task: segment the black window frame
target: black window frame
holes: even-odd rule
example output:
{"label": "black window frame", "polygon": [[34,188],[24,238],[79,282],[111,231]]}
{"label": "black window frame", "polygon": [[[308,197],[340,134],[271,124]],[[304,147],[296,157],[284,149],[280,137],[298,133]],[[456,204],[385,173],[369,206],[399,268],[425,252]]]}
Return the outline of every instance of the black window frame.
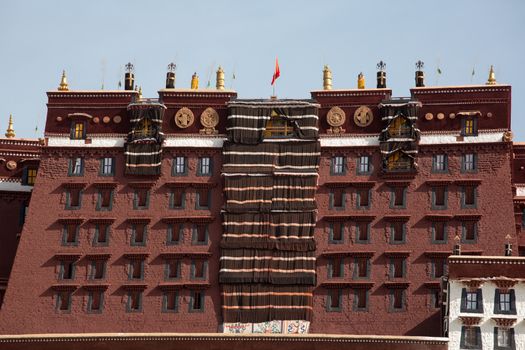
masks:
{"label": "black window frame", "polygon": [[[441,154],[434,154],[432,157],[432,173],[447,173],[448,171],[448,156],[449,155],[440,153]],[[443,156],[443,160],[442,162],[438,162],[437,156]],[[438,168],[437,164],[442,164],[443,168],[442,169]]]}
{"label": "black window frame", "polygon": [[[467,116],[469,117],[464,117],[461,121],[461,136],[477,136],[478,134],[478,118],[473,116]],[[467,123],[468,121],[472,121],[472,130],[471,132],[467,132]]]}
{"label": "black window frame", "polygon": [[[71,121],[70,132],[70,139],[73,140],[85,140],[87,132],[86,131],[87,125],[86,121],[73,120]],[[82,125],[82,135],[79,136],[81,137],[77,137],[76,126],[77,124]]]}
{"label": "black window frame", "polygon": [[515,335],[514,328],[510,327],[511,328],[505,328],[509,333],[509,342],[510,342],[509,346],[499,346],[498,343],[498,338],[500,330],[504,328],[500,327],[494,327],[494,350],[515,350],[516,346]]}
{"label": "black window frame", "polygon": [[[462,290],[461,299],[461,303],[460,312],[463,313],[483,313],[483,298],[482,289],[478,288],[474,292],[466,289],[468,288],[463,288]],[[468,302],[467,297],[469,293],[475,294],[476,296],[476,308],[474,309],[468,308]]]}
{"label": "black window frame", "polygon": [[[69,158],[68,165],[68,176],[72,177],[79,176],[77,177],[84,176],[85,161],[83,157],[75,157],[73,158]],[[78,172],[74,171],[77,167],[77,160],[80,160],[80,164],[79,166],[80,170]]]}
{"label": "black window frame", "polygon": [[[213,174],[213,158],[210,156],[206,156],[204,157],[199,157],[198,160],[197,172],[197,176],[212,176]],[[207,170],[209,171],[205,172],[204,173],[203,169],[206,165],[203,163],[206,158],[208,161]]]}
{"label": "black window frame", "polygon": [[[369,155],[362,155],[357,157],[356,175],[369,175],[373,172],[372,157]],[[366,158],[367,159],[366,166],[367,167],[366,171],[361,168],[362,164],[364,167],[365,163],[360,161],[362,160],[360,159],[365,159]]]}
{"label": "black window frame", "polygon": [[[185,156],[177,155],[173,158],[172,163],[172,176],[187,176],[188,174],[188,158]],[[178,158],[183,160],[182,168],[182,172],[178,171],[179,166],[178,162]]]}
{"label": "black window frame", "polygon": [[[115,174],[115,157],[104,157],[100,159],[99,176],[114,176]],[[109,165],[110,171],[111,172],[105,172],[108,167],[107,163],[106,165],[106,160],[107,160],[110,159],[111,161],[111,165]]]}
{"label": "black window frame", "polygon": [[[342,155],[336,155],[331,158],[330,171],[330,175],[335,176],[341,176],[346,174],[346,157]],[[341,164],[338,163],[338,160],[341,160]]]}
{"label": "black window frame", "polygon": [[[461,172],[464,173],[477,173],[478,169],[478,157],[477,153],[463,153],[461,157]],[[467,156],[472,156],[472,161],[469,160],[467,163]],[[467,168],[467,164],[472,164],[472,165]]]}
{"label": "black window frame", "polygon": [[[461,330],[460,345],[460,349],[477,349],[481,350],[482,348],[482,342],[481,331],[480,327],[468,326],[462,326]],[[471,328],[475,329],[476,337],[476,344],[474,345],[470,345],[466,344],[466,330],[467,328]]]}
{"label": "black window frame", "polygon": [[[501,288],[497,288],[495,291],[494,308],[494,314],[512,315],[516,315],[517,314],[516,307],[516,301],[515,290],[513,289],[507,289],[508,293],[504,293]],[[501,307],[501,295],[503,294],[509,294],[509,310],[502,310]]]}

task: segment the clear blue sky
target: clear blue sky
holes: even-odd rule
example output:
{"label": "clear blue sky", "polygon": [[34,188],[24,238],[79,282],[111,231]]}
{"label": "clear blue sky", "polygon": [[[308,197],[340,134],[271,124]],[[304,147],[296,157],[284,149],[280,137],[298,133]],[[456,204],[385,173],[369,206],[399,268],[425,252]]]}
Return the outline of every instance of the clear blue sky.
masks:
{"label": "clear blue sky", "polygon": [[[14,115],[17,137],[42,137],[46,111],[46,91],[57,89],[62,69],[66,69],[71,89],[99,89],[103,80],[106,89],[116,89],[123,72],[123,65],[129,61],[135,64],[137,82],[147,97],[157,97],[156,91],[164,86],[166,67],[173,60],[177,65],[177,87],[188,87],[194,70],[200,75],[201,87],[205,86],[211,71],[221,64],[226,71],[227,87],[232,87],[231,74],[235,70],[236,79],[232,85],[241,98],[265,98],[271,95],[270,81],[273,73],[275,56],[279,57],[281,76],[278,81],[277,96],[284,98],[310,98],[309,91],[322,88],[322,64],[330,64],[334,75],[334,88],[355,88],[357,74],[361,71],[365,74],[369,88],[375,85],[375,65],[380,60],[387,61],[388,87],[393,89],[394,96],[407,96],[414,83],[414,64],[419,58],[425,62],[427,85],[460,85],[485,83],[491,63],[495,68],[498,82],[511,84],[513,89],[513,128],[516,140],[525,141],[525,0],[491,1],[472,0],[408,1],[221,1],[81,1],[1,0],[0,6],[0,130],[3,136],[10,112]],[[436,72],[438,63],[443,73],[438,79]]]}

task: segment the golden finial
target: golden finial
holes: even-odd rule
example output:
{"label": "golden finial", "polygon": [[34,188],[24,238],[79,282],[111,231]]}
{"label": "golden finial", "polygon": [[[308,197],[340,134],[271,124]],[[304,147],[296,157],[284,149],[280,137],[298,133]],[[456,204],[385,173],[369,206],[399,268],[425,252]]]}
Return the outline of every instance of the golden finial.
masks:
{"label": "golden finial", "polygon": [[138,95],[139,98],[142,98],[142,88],[143,87],[139,86]]}
{"label": "golden finial", "polygon": [[13,122],[12,115],[10,114],[8,127],[6,131],[5,136],[8,138],[13,138],[16,136],[15,133],[13,126]]}
{"label": "golden finial", "polygon": [[192,75],[191,84],[191,89],[193,90],[197,90],[198,88],[199,83],[199,79],[197,74],[196,72]]}
{"label": "golden finial", "polygon": [[326,90],[332,90],[332,72],[328,65],[325,65],[323,71],[323,89]]}
{"label": "golden finial", "polygon": [[497,84],[495,76],[495,74],[494,70],[493,65],[491,65],[488,79],[486,83],[486,85],[495,85]]}
{"label": "golden finial", "polygon": [[219,66],[217,71],[216,74],[216,89],[219,90],[224,90],[225,88],[225,75],[223,70],[221,66]]}
{"label": "golden finial", "polygon": [[357,85],[358,89],[365,89],[365,78],[362,72],[360,72],[358,76],[358,80]]}
{"label": "golden finial", "polygon": [[67,84],[67,79],[66,74],[64,69],[62,75],[60,84],[58,88],[58,91],[69,91],[68,82]]}

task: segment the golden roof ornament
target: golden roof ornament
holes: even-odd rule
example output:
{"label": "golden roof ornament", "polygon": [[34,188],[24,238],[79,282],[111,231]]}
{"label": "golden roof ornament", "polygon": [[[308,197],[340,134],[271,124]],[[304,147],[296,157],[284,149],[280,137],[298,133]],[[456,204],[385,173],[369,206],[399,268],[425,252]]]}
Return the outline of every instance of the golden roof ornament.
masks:
{"label": "golden roof ornament", "polygon": [[325,65],[323,71],[323,89],[326,90],[332,90],[332,72],[328,65]]}
{"label": "golden roof ornament", "polygon": [[13,126],[13,122],[12,115],[10,114],[8,127],[6,131],[5,136],[8,138],[13,138],[16,136],[15,133]]}
{"label": "golden roof ornament", "polygon": [[217,71],[216,74],[216,89],[219,90],[224,90],[225,88],[225,74],[221,66],[219,66]]}
{"label": "golden roof ornament", "polygon": [[142,88],[143,87],[139,86],[138,95],[139,98],[142,98]]}
{"label": "golden roof ornament", "polygon": [[166,78],[166,88],[175,88],[175,76],[176,64],[172,62],[167,66],[168,70]]}
{"label": "golden roof ornament", "polygon": [[497,84],[495,76],[495,74],[494,70],[493,65],[491,65],[488,79],[486,83],[486,85],[495,85]]}
{"label": "golden roof ornament", "polygon": [[59,83],[58,91],[69,91],[68,82],[67,84],[67,79],[66,74],[64,69],[63,71],[60,84]]}
{"label": "golden roof ornament", "polygon": [[365,89],[365,78],[362,72],[360,72],[358,76],[357,88],[360,89]]}
{"label": "golden roof ornament", "polygon": [[197,90],[198,88],[199,83],[199,79],[197,74],[196,72],[192,75],[191,84],[191,89],[193,90]]}

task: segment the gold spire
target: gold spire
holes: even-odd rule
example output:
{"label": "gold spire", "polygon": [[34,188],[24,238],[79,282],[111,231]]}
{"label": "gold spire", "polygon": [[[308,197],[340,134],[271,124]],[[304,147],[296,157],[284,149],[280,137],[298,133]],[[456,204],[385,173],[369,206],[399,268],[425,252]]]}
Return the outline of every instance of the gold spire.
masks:
{"label": "gold spire", "polygon": [[66,76],[65,70],[63,70],[63,72],[60,84],[58,88],[58,91],[69,91],[69,89]]}
{"label": "gold spire", "polygon": [[326,90],[332,90],[332,72],[327,64],[326,66],[325,64],[323,71],[323,89]]}
{"label": "gold spire", "polygon": [[488,79],[486,83],[486,85],[495,85],[497,84],[495,76],[495,74],[494,70],[493,65],[491,65]]}
{"label": "gold spire", "polygon": [[139,86],[138,95],[139,98],[142,98],[142,88],[143,87]]}
{"label": "gold spire", "polygon": [[5,136],[8,138],[14,138],[16,136],[15,133],[13,126],[13,121],[11,113],[10,115],[8,127],[6,131]]}
{"label": "gold spire", "polygon": [[365,78],[362,72],[360,72],[358,76],[357,88],[360,89],[365,89]]}
{"label": "gold spire", "polygon": [[196,72],[192,75],[191,84],[191,89],[193,90],[197,90],[198,88],[199,83],[199,79],[197,74]]}
{"label": "gold spire", "polygon": [[223,70],[221,66],[219,66],[217,71],[216,74],[216,89],[219,90],[224,90],[225,88],[225,75]]}

